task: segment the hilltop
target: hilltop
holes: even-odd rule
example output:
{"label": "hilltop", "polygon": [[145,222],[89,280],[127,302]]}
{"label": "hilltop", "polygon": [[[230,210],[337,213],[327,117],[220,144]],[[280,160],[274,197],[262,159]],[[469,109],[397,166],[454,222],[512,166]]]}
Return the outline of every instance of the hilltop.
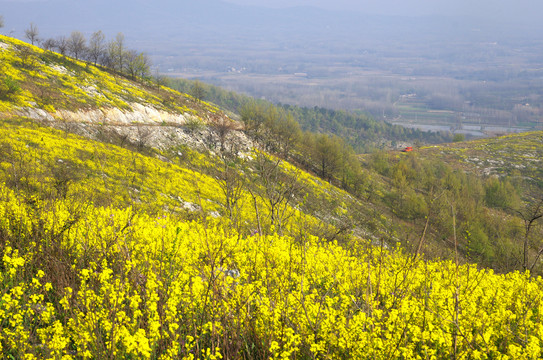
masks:
{"label": "hilltop", "polygon": [[[513,262],[523,247],[514,241],[522,235],[521,219],[492,196],[496,184],[500,197],[515,188],[519,199],[504,198],[510,206],[522,206],[522,183],[504,178],[483,178],[449,153],[471,154],[465,158],[492,159],[494,150],[505,146],[525,152],[519,144],[534,146],[533,157],[539,155],[542,133],[417,149],[413,153],[383,152],[358,157],[338,137],[301,132],[289,114],[263,104],[247,104],[236,121],[214,105],[138,78],[132,78],[1,36],[0,157],[0,289],[0,350],[10,358],[99,358],[206,359],[329,358],[470,357],[537,358],[543,354],[541,308],[542,280],[524,269],[538,271],[536,230],[526,235],[531,247],[524,253],[527,261]],[[535,160],[532,167],[519,168],[523,178],[537,178],[541,172]],[[497,272],[468,263],[478,261],[499,261]],[[512,224],[514,235],[493,226]]]}

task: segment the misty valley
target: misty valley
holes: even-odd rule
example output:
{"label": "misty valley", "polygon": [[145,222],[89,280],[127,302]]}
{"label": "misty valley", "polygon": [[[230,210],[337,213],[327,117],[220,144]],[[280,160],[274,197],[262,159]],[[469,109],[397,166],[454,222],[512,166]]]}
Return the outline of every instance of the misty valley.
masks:
{"label": "misty valley", "polygon": [[[436,42],[424,49],[414,42],[405,44],[387,43],[387,49],[372,52],[354,47],[345,47],[336,53],[331,50],[316,48],[270,50],[264,46],[239,52],[239,58],[229,58],[229,50],[214,47],[212,53],[188,51],[184,57],[168,60],[158,57],[167,75],[196,79],[277,103],[363,111],[378,119],[406,126],[430,130],[449,130],[477,137],[542,128],[543,60],[540,56],[543,47],[541,43],[512,44],[482,43],[477,44]],[[491,57],[493,62],[484,61]],[[460,53],[465,57],[454,56]]]}

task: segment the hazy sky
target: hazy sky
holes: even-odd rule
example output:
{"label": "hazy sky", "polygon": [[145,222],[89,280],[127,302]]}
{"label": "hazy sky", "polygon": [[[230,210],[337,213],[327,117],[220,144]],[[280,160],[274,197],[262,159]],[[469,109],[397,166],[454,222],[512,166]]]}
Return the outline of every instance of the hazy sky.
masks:
{"label": "hazy sky", "polygon": [[328,9],[349,10],[355,10],[367,13],[393,15],[409,15],[409,16],[438,14],[443,15],[473,15],[484,17],[502,18],[511,16],[518,17],[525,16],[531,18],[539,17],[543,12],[543,1],[539,0],[224,0],[233,3],[249,5],[263,5],[273,7],[281,7],[302,5],[309,6],[316,6]]}

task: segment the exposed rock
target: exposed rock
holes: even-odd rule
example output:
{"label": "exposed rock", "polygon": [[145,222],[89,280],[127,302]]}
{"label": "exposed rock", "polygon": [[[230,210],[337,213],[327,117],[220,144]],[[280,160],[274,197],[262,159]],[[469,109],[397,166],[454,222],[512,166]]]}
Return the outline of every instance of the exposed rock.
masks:
{"label": "exposed rock", "polygon": [[186,123],[188,118],[194,116],[187,114],[173,114],[162,110],[158,110],[152,107],[139,104],[133,102],[131,111],[126,111],[116,108],[105,108],[75,112],[66,110],[59,110],[53,115],[57,119],[63,121],[86,123],[117,125],[138,123],[143,124],[175,124],[182,125]]}
{"label": "exposed rock", "polygon": [[192,202],[183,202],[183,208],[189,211],[193,212],[200,211],[200,209],[201,209],[199,205],[191,203]]}
{"label": "exposed rock", "polygon": [[220,213],[216,211],[211,211],[209,215],[214,218],[218,218],[221,217]]}
{"label": "exposed rock", "polygon": [[51,69],[57,71],[62,74],[67,74],[68,72],[68,71],[64,66],[53,64],[55,65],[50,65]]}
{"label": "exposed rock", "polygon": [[49,113],[42,109],[41,109],[26,107],[27,108],[22,108],[17,111],[18,114],[25,117],[40,121],[48,121],[52,122],[56,119]]}
{"label": "exposed rock", "polygon": [[180,145],[184,145],[199,151],[215,151],[222,148],[238,152],[249,151],[254,145],[241,130],[232,130],[222,137],[213,126],[207,126],[205,121],[201,121],[202,127],[195,130],[190,124],[199,118],[191,114],[174,114],[136,103],[131,104],[132,110],[124,111],[117,108],[107,108],[77,111],[59,110],[51,114],[42,109],[30,108],[22,108],[18,110],[19,115],[43,122],[53,127],[93,139],[102,140],[109,137],[116,137],[139,147],[152,147],[164,150]]}

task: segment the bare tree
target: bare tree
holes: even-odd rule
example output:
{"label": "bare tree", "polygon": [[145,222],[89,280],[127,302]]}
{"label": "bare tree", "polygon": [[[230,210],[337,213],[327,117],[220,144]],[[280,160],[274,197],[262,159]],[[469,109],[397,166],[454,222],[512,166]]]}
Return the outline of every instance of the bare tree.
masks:
{"label": "bare tree", "polygon": [[238,229],[242,221],[241,214],[243,191],[246,184],[239,168],[243,165],[240,164],[240,159],[231,153],[221,153],[222,169],[217,178],[221,191],[224,197],[224,204],[229,218]]}
{"label": "bare tree", "polygon": [[42,42],[42,47],[44,50],[51,51],[56,48],[57,48],[57,43],[55,39],[51,38],[49,38]]}
{"label": "bare tree", "polygon": [[137,147],[137,151],[142,152],[145,150],[152,134],[152,132],[149,127],[141,123],[137,123],[136,127],[137,133],[135,142]]}
{"label": "bare tree", "polygon": [[109,43],[108,48],[108,55],[110,59],[113,69],[123,73],[125,63],[125,59],[126,51],[124,43],[125,42],[123,33],[118,33],[115,39]]}
{"label": "bare tree", "polygon": [[[226,140],[231,131],[235,129],[235,124],[232,120],[227,117],[223,116],[214,116],[211,120],[210,124],[212,128],[216,131],[218,138],[219,136],[220,148],[220,152],[224,153],[226,149]],[[231,152],[237,152],[236,149],[231,149],[230,153]]]}
{"label": "bare tree", "polygon": [[92,34],[89,41],[88,54],[89,60],[93,62],[96,65],[103,56],[106,50],[105,41],[105,36],[102,31],[97,31]]}
{"label": "bare tree", "polygon": [[4,20],[2,15],[0,15],[0,28],[3,28],[4,24]]}
{"label": "bare tree", "polygon": [[529,264],[528,255],[531,247],[530,240],[530,235],[533,229],[536,224],[537,220],[543,218],[543,196],[539,200],[532,202],[528,203],[524,211],[516,211],[522,219],[524,223],[523,257],[523,269],[532,271],[535,266],[536,266],[539,259],[543,253],[543,247],[538,250],[536,257],[531,266]]}
{"label": "bare tree", "polygon": [[34,23],[31,23],[29,28],[25,30],[25,37],[30,40],[32,45],[39,40],[38,35],[39,37],[39,31],[37,27]]}
{"label": "bare tree", "polygon": [[139,53],[134,50],[130,50],[125,52],[125,67],[128,74],[132,79],[141,78],[146,78],[149,74],[149,67],[150,61],[148,57],[143,53]]}
{"label": "bare tree", "polygon": [[296,197],[302,191],[301,186],[298,181],[299,173],[290,173],[282,168],[283,160],[271,158],[263,153],[257,153],[254,166],[257,175],[257,188],[256,193],[261,199],[267,208],[270,219],[270,225],[274,227],[280,235],[289,218],[294,215],[294,204]]}
{"label": "bare tree", "polygon": [[160,74],[158,67],[155,69],[154,78],[155,83],[157,86],[157,90],[160,92],[161,87],[166,85],[167,83],[167,78],[164,76]]}
{"label": "bare tree", "polygon": [[34,67],[36,59],[35,60],[34,52],[30,47],[26,46],[20,48],[19,52],[19,56],[22,66],[26,68],[30,68]]}
{"label": "bare tree", "polygon": [[76,58],[76,59],[80,59],[86,49],[86,38],[81,32],[77,31],[73,31],[70,36],[67,40],[67,48],[72,56]]}
{"label": "bare tree", "polygon": [[68,48],[68,44],[67,40],[65,36],[60,36],[56,39],[55,44],[56,42],[56,47],[61,55],[65,56]]}

